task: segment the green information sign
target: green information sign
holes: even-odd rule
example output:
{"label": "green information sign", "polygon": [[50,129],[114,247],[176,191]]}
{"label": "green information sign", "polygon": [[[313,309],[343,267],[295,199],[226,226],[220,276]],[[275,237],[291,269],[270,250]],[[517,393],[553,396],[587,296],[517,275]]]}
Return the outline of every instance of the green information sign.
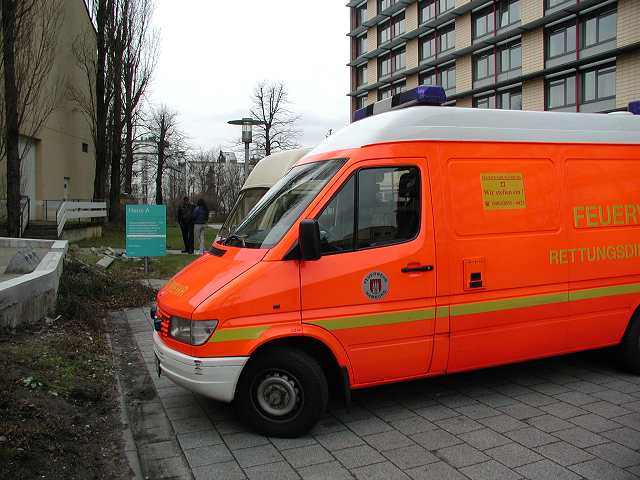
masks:
{"label": "green information sign", "polygon": [[132,257],[149,257],[164,256],[166,253],[166,206],[162,205],[126,205],[126,255]]}

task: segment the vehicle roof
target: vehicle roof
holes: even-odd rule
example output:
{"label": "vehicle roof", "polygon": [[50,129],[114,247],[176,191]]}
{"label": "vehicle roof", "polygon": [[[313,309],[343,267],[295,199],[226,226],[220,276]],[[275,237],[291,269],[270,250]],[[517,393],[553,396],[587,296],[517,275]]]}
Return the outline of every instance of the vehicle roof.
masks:
{"label": "vehicle roof", "polygon": [[330,136],[309,153],[312,155],[382,143],[404,141],[424,141],[433,140],[567,143],[640,144],[640,116],[628,113],[602,114],[495,110],[455,107],[415,106],[376,115],[354,122]]}
{"label": "vehicle roof", "polygon": [[247,178],[241,190],[253,188],[269,188],[275,184],[286,172],[294,163],[308,153],[312,149],[308,148],[301,148],[275,153],[264,158],[257,163]]}

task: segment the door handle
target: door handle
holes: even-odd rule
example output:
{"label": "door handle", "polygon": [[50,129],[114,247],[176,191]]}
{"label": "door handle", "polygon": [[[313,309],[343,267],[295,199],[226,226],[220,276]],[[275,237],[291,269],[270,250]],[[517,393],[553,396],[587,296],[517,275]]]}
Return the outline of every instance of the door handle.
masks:
{"label": "door handle", "polygon": [[420,266],[410,267],[408,266],[401,269],[402,274],[403,273],[422,272],[428,272],[433,270],[433,265],[422,265]]}

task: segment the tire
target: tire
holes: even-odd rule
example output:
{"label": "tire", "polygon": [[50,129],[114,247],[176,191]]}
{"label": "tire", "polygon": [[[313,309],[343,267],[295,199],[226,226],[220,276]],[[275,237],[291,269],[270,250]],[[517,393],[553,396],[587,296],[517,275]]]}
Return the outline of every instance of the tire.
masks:
{"label": "tire", "polygon": [[625,368],[634,373],[640,375],[640,314],[636,313],[631,319],[623,337],[618,347],[618,356]]}
{"label": "tire", "polygon": [[308,432],[326,410],[328,399],[328,387],[326,377],[321,367],[315,359],[303,351],[285,348],[266,352],[250,360],[240,378],[236,391],[235,405],[238,417],[256,431],[267,436],[290,438],[297,437]]}

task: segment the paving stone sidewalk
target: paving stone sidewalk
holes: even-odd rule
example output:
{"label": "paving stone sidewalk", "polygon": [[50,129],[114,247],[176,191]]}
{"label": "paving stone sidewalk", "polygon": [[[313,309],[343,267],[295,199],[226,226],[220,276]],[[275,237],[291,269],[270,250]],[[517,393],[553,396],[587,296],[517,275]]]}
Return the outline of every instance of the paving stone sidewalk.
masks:
{"label": "paving stone sidewalk", "polygon": [[236,419],[230,406],[205,399],[155,375],[150,320],[145,309],[134,309],[124,312],[157,391],[156,409],[169,420],[157,443],[148,443],[138,452],[144,463],[150,459],[165,466],[152,478],[239,479],[385,479],[483,480],[540,479],[567,480],[583,478],[597,480],[640,478],[640,378],[619,370],[606,352],[594,352],[354,392],[354,405],[348,413],[340,403],[332,403],[327,414],[308,436],[296,439],[267,438],[247,431]]}

